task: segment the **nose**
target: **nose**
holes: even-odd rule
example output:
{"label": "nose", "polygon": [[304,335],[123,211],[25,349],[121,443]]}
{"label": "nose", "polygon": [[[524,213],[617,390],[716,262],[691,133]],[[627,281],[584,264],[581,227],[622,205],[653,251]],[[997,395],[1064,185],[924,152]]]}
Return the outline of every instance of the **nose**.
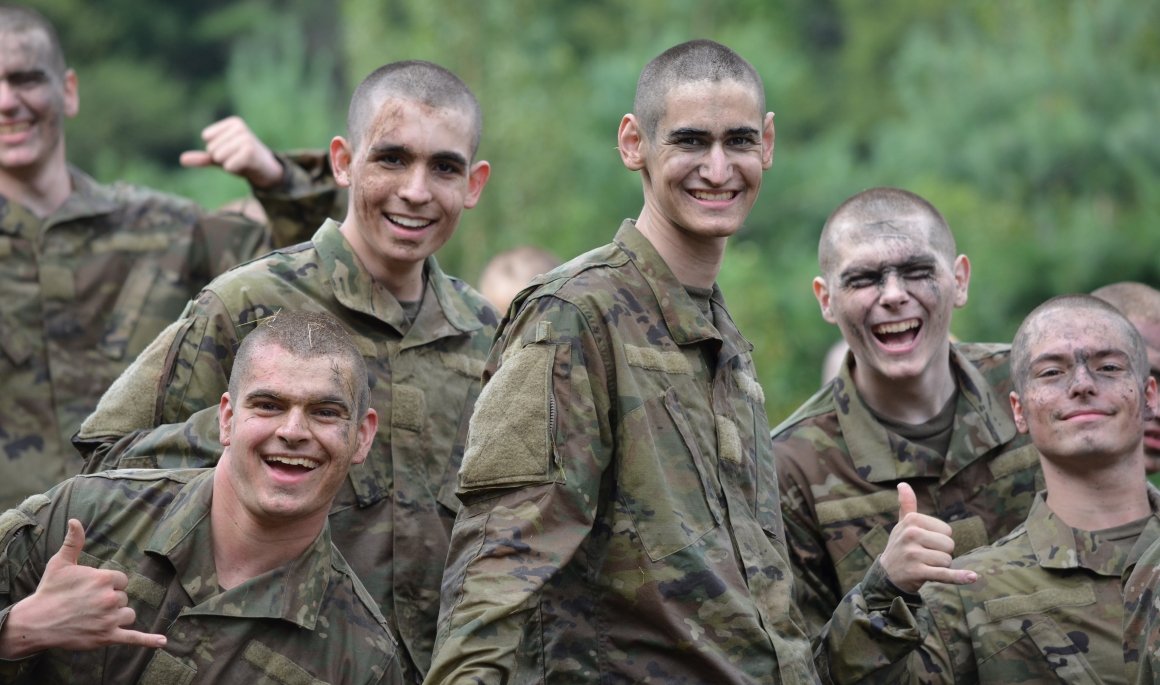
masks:
{"label": "nose", "polygon": [[882,305],[888,307],[897,307],[909,300],[909,294],[901,276],[895,272],[889,272],[884,275],[883,280],[880,286],[880,293],[879,300]]}
{"label": "nose", "polygon": [[1095,385],[1093,375],[1087,365],[1082,363],[1076,365],[1072,372],[1068,388],[1070,396],[1088,395],[1095,393]]}
{"label": "nose", "polygon": [[700,174],[703,179],[714,186],[724,185],[729,179],[732,173],[732,165],[721,143],[714,143],[707,152],[707,156],[700,168]]}
{"label": "nose", "polygon": [[429,186],[429,176],[425,168],[421,165],[410,166],[398,192],[399,196],[408,203],[418,205],[430,202],[432,195]]}
{"label": "nose", "polygon": [[299,407],[292,407],[285,415],[283,420],[275,431],[277,437],[289,446],[295,446],[309,438],[304,410]]}

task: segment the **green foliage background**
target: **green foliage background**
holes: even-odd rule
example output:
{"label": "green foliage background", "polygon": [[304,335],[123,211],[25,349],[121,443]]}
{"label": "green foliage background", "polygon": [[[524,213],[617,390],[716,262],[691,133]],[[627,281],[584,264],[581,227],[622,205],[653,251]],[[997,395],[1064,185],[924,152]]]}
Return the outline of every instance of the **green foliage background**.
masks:
{"label": "green foliage background", "polygon": [[1160,134],[1160,3],[1125,0],[1028,0],[969,3],[928,0],[722,0],[713,4],[681,0],[337,0],[332,4],[297,0],[171,0],[143,9],[137,0],[39,0],[38,6],[56,22],[81,86],[81,113],[68,128],[69,157],[101,179],[125,178],[188,195],[212,207],[246,192],[246,186],[218,171],[178,169],[179,151],[198,144],[198,130],[215,119],[237,112],[276,148],[321,147],[342,130],[346,101],[354,84],[381,63],[406,58],[431,59],[462,75],[482,100],[486,121],[481,155],[494,165],[482,205],[466,214],[458,234],[439,256],[447,269],[473,280],[490,254],[518,244],[539,243],[566,257],[607,241],[621,219],[640,212],[639,179],[622,167],[614,149],[618,120],[630,107],[637,74],[646,61],[674,43],[704,36],[729,44],[755,64],[765,79],[769,108],[777,113],[777,155],[746,229],[732,244],[720,282],[742,329],[754,343],[772,420],[782,418],[817,388],[822,355],[839,334],[821,320],[811,293],[817,235],[827,213],[851,193],[876,185],[899,185],[923,194],[945,213],[973,267],[971,302],[956,315],[953,333],[965,340],[1008,340],[1025,311],[1054,293],[1087,290],[1118,279],[1160,284]]}

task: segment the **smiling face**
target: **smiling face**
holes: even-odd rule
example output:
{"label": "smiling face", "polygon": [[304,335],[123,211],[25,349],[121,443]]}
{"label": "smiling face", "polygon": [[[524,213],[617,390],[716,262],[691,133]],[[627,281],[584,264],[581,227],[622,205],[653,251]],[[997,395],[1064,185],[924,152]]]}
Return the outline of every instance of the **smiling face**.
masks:
{"label": "smiling face", "polygon": [[48,39],[40,30],[22,32],[0,31],[0,170],[22,176],[34,175],[50,163],[65,164],[63,119],[77,114],[78,102],[75,74],[70,70],[60,72],[52,66]]}
{"label": "smiling face", "polygon": [[676,85],[666,94],[664,110],[652,139],[646,136],[633,115],[627,115],[622,122],[619,139],[623,159],[629,168],[642,170],[645,207],[642,217],[647,217],[651,227],[674,240],[693,244],[732,236],[743,224],[758,197],[763,172],[772,165],[774,138],[772,115],[762,113],[760,96],[752,85],[734,80],[686,82]]}
{"label": "smiling face", "polygon": [[946,373],[948,362],[948,340],[952,311],[966,303],[970,264],[964,256],[951,257],[930,238],[934,229],[931,218],[917,212],[884,221],[866,222],[849,221],[832,226],[825,257],[826,273],[814,281],[814,290],[825,320],[838,325],[855,358],[855,380],[861,389],[864,383],[883,385],[918,380],[927,375]]}
{"label": "smiling face", "polygon": [[1040,312],[1026,327],[1025,361],[1020,361],[1016,368],[1021,377],[1018,391],[1011,393],[1011,403],[1017,427],[1022,432],[1029,433],[1035,446],[1047,460],[1059,462],[1070,460],[1102,458],[1114,460],[1141,453],[1145,422],[1155,413],[1157,406],[1156,382],[1141,369],[1133,350],[1130,324],[1113,312],[1061,307]]}
{"label": "smiling face", "polygon": [[407,281],[419,295],[423,261],[446,243],[456,229],[463,209],[475,207],[491,169],[487,162],[471,162],[473,140],[476,134],[473,119],[467,112],[451,108],[432,107],[413,100],[396,97],[382,97],[375,116],[354,146],[342,137],[335,138],[330,147],[336,182],[351,188],[350,206],[342,231],[365,266],[377,280],[389,287]]}
{"label": "smiling face", "polygon": [[225,469],[229,488],[251,520],[268,527],[302,524],[321,525],[351,464],[365,460],[377,427],[377,416],[373,409],[358,417],[351,367],[332,356],[298,356],[272,343],[253,353],[238,384],[237,398],[225,392],[219,407],[221,443],[226,446],[219,468]]}

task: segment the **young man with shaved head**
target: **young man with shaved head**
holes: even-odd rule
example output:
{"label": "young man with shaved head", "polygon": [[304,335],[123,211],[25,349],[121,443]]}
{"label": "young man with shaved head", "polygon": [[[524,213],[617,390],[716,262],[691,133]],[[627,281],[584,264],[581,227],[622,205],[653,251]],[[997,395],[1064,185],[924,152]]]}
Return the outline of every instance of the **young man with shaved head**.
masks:
{"label": "young man with shaved head", "polygon": [[[1125,315],[1141,334],[1146,346],[1151,375],[1160,381],[1160,291],[1145,284],[1136,282],[1119,282],[1104,286],[1092,292],[1092,295],[1109,303]],[[1160,445],[1160,416],[1156,416],[1148,423],[1144,440],[1147,470],[1155,484],[1160,477]]]}
{"label": "young man with shaved head", "polygon": [[648,64],[640,76],[633,112],[622,117],[618,138],[621,160],[642,180],[644,205],[637,219],[623,221],[612,242],[539,277],[517,297],[490,356],[458,479],[462,508],[455,523],[444,581],[438,643],[427,683],[568,682],[815,683],[810,647],[791,597],[792,579],[782,529],[763,398],[747,342],[734,326],[716,281],[727,242],[748,217],[773,156],[773,114],[766,111],[763,84],[751,65],[726,46],[701,39],[673,47]]}
{"label": "young man with shaved head", "polygon": [[212,463],[218,454],[209,436],[217,422],[215,398],[224,390],[238,344],[259,322],[284,308],[329,311],[353,333],[372,377],[372,404],[383,416],[370,457],[354,467],[336,499],[330,518],[336,543],[399,632],[410,676],[418,680],[426,669],[434,640],[441,578],[451,524],[458,502],[453,495],[457,434],[469,416],[498,317],[494,309],[468,285],[443,273],[433,255],[455,232],[464,209],[475,207],[490,173],[489,163],[476,159],[481,123],[480,106],[468,87],[455,74],[427,61],[392,62],[372,73],[357,88],[351,100],[348,136],[334,137],[329,149],[336,183],[349,189],[349,205],[344,222],[327,221],[309,242],[269,254],[214,279],[187,308],[173,343],[164,340],[116,383],[86,425],[111,442],[144,424],[160,426],[97,450],[88,468]]}
{"label": "young man with shaved head", "polygon": [[[1028,434],[1041,455],[1045,489],[1037,494],[1026,521],[1000,540],[954,559],[952,567],[974,571],[977,581],[966,584],[925,583],[907,606],[866,598],[864,621],[830,629],[831,651],[847,682],[884,683],[1088,683],[1129,682],[1139,660],[1146,670],[1154,659],[1131,612],[1152,613],[1156,574],[1149,572],[1160,543],[1160,492],[1144,481],[1144,425],[1158,411],[1157,383],[1150,375],[1144,342],[1132,324],[1109,304],[1085,294],[1052,298],[1029,314],[1015,335],[1011,353],[1013,390],[1008,397],[1019,432]],[[1149,670],[1145,683],[1155,682]]]}
{"label": "young man with shaved head", "polygon": [[[277,234],[236,214],[207,214],[191,201],[126,183],[102,184],[68,163],[64,122],[80,113],[79,76],[68,66],[53,25],[37,11],[22,5],[0,4],[0,302],[0,508],[7,508],[81,470],[81,463],[69,445],[70,439],[106,389],[156,335],[181,314],[184,305],[210,279],[242,261],[267,251],[271,242],[286,245],[303,239],[290,220],[280,220]],[[284,172],[266,149],[275,171],[272,179],[258,176],[248,155],[233,170],[255,185],[278,185]],[[276,217],[306,199],[299,198],[270,213]]]}
{"label": "young man with shaved head", "polygon": [[333,544],[326,514],[350,467],[368,457],[379,417],[369,405],[366,367],[360,351],[344,328],[326,313],[285,311],[266,320],[241,344],[229,383],[219,402],[219,433],[222,455],[216,469],[116,471],[72,478],[0,517],[0,680],[41,685],[104,683],[204,683],[242,685],[261,682],[374,684],[404,683],[393,636],[376,605]]}
{"label": "young man with shaved head", "polygon": [[971,266],[966,256],[956,254],[954,239],[943,217],[927,200],[905,190],[876,187],[849,198],[827,219],[819,243],[820,276],[813,283],[823,318],[838,326],[850,349],[839,375],[772,432],[786,533],[796,577],[794,593],[814,635],[838,607],[840,599],[864,578],[885,548],[889,533],[898,521],[897,483],[908,482],[917,497],[917,511],[950,524],[956,555],[999,538],[1025,519],[1040,481],[1037,453],[1017,431],[1005,396],[1009,389],[1008,345],[949,343],[952,311],[966,303]]}

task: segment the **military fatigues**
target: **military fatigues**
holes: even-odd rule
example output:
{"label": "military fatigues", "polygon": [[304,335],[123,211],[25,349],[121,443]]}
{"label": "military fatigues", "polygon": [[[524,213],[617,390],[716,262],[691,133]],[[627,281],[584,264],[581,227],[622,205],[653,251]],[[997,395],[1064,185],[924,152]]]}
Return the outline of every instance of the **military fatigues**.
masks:
{"label": "military fatigues", "polygon": [[1160,680],[1160,541],[1156,541],[1145,550],[1131,570],[1128,580],[1124,585],[1125,607],[1126,614],[1124,634],[1125,641],[1124,650],[1129,673],[1128,682],[1144,685],[1152,685]]}
{"label": "military fatigues", "polygon": [[51,649],[18,661],[0,661],[0,680],[33,684],[100,683],[157,685],[289,683],[401,683],[402,679],[394,639],[374,603],[332,544],[326,528],[305,552],[294,561],[225,591],[218,585],[212,548],[209,510],[213,486],[213,470],[127,471],[73,478],[44,495],[37,495],[0,517],[0,570],[0,623],[7,620],[9,606],[34,593],[48,560],[61,548],[69,518],[79,519],[86,528],[86,542],[80,558],[81,565],[120,570],[128,576],[129,607],[136,611],[135,630],[166,635],[168,643],[162,650],[120,645],[84,652]]}
{"label": "military fatigues", "polygon": [[791,576],[782,532],[762,394],[754,372],[749,344],[736,329],[716,288],[712,296],[712,322],[701,312],[649,242],[627,221],[610,245],[586,254],[541,278],[516,301],[520,311],[493,347],[459,476],[459,494],[465,505],[456,521],[445,579],[436,654],[427,682],[664,682],[701,683],[814,682],[809,647],[791,600]]}
{"label": "military fatigues", "polygon": [[907,481],[916,493],[919,512],[935,516],[951,524],[957,555],[1002,537],[1025,519],[1037,490],[1043,487],[1038,455],[1026,436],[1018,435],[1009,409],[1009,345],[957,344],[952,346],[951,364],[959,388],[953,429],[946,457],[891,433],[874,418],[855,390],[848,367],[772,432],[782,508],[795,575],[795,596],[814,635],[830,617],[842,596],[857,584],[886,545],[890,530],[897,521],[898,501],[896,483]]}
{"label": "military fatigues", "polygon": [[1073,529],[1054,515],[1040,494],[1026,522],[1001,540],[956,559],[952,566],[977,571],[980,579],[969,585],[927,583],[920,591],[921,603],[905,607],[903,602],[860,587],[843,601],[858,604],[857,620],[831,624],[827,638],[832,659],[830,669],[836,682],[898,683],[902,682],[975,683],[1126,683],[1123,581],[1144,550],[1160,539],[1160,492],[1149,486],[1149,497],[1153,511],[1134,543],[1113,544],[1104,535]]}
{"label": "military fatigues", "polygon": [[[280,308],[330,312],[348,329],[366,360],[370,374],[371,404],[380,413],[378,435],[367,461],[352,466],[348,483],[338,493],[330,518],[335,542],[400,633],[407,655],[424,672],[429,662],[438,611],[440,581],[455,509],[454,475],[459,459],[452,459],[458,432],[469,416],[497,320],[495,310],[463,282],[444,275],[432,257],[426,263],[426,291],[416,318],[408,329],[402,307],[361,265],[333,221],[323,224],[311,242],[277,251],[233,270],[213,281],[190,305],[163,369],[136,367],[133,371],[162,382],[156,424],[167,424],[151,434],[130,436],[85,468],[195,466],[215,462],[220,453],[216,409],[231,370],[237,346],[258,319],[275,315]],[[85,424],[102,425],[101,416]]]}
{"label": "military fatigues", "polygon": [[[208,215],[188,200],[125,184],[101,185],[77,169],[69,169],[74,190],[62,207],[43,220],[21,205],[0,196],[0,394],[0,509],[12,508],[26,496],[43,491],[81,469],[81,462],[68,442],[109,385],[165,326],[178,317],[188,300],[214,276],[270,247],[267,229],[234,214]],[[279,239],[292,243],[302,239],[290,218],[281,218]],[[306,183],[295,175],[288,181]]]}

